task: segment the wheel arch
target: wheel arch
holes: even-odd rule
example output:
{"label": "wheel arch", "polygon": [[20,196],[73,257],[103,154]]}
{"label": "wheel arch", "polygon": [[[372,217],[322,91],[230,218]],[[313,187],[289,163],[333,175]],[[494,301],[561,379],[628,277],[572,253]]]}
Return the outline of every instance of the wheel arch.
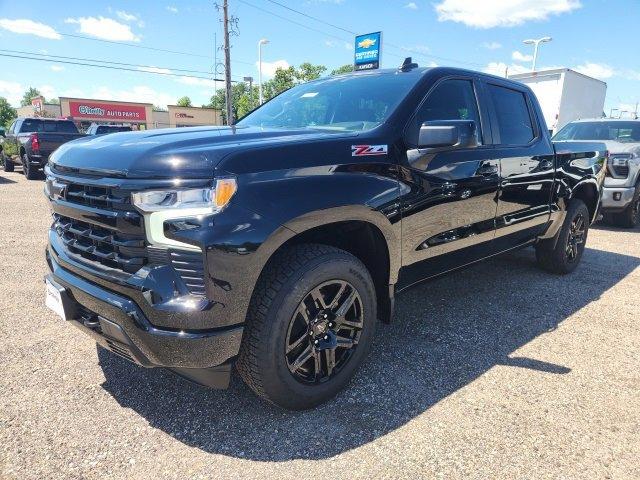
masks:
{"label": "wheel arch", "polygon": [[587,180],[576,185],[572,190],[569,200],[578,199],[584,202],[589,212],[590,218],[592,223],[596,220],[599,208],[601,194],[596,182]]}
{"label": "wheel arch", "polygon": [[[387,323],[391,320],[393,309],[393,287],[396,283],[400,265],[399,250],[399,239],[388,219],[383,215],[364,206],[339,207],[317,212],[312,212],[292,220],[285,225],[286,229],[276,232],[260,247],[268,251],[268,258],[262,267],[258,280],[275,256],[284,249],[303,243],[317,243],[336,247],[349,252],[361,261],[371,274],[375,286],[379,318]],[[318,218],[326,219],[319,223]],[[360,212],[356,216],[355,211]]]}

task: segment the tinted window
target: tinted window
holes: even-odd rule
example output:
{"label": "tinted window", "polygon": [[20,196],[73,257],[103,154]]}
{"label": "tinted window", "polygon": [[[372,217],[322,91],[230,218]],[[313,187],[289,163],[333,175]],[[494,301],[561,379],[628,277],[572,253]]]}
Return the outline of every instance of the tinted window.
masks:
{"label": "tinted window", "polygon": [[[415,117],[415,123],[413,128],[411,128],[409,141],[415,146],[417,143],[417,137],[421,126],[424,122],[444,120],[472,120],[476,122],[477,131],[480,131],[480,122],[476,98],[472,82],[467,80],[448,80],[439,84],[434,90],[430,92],[427,98],[420,107]],[[483,140],[479,138],[480,143]]]}
{"label": "tinted window", "polygon": [[20,130],[22,133],[29,132],[42,132],[65,133],[79,133],[74,123],[70,121],[44,120],[35,119],[25,119]]}
{"label": "tinted window", "polygon": [[497,127],[500,141],[498,142],[503,145],[525,145],[534,139],[535,133],[526,99],[525,94],[519,91],[494,85],[488,85],[490,95],[494,105],[497,118]]}
{"label": "tinted window", "polygon": [[301,128],[320,129],[332,131],[359,131],[371,129],[384,122],[406,95],[420,77],[412,74],[369,74],[367,75],[339,76],[311,82],[296,86],[274,98],[239,121],[237,125],[276,128]]}
{"label": "tinted window", "polygon": [[609,122],[603,121],[598,121],[594,122],[581,122],[571,123],[562,128],[552,139],[558,141],[567,140],[614,140],[620,142],[640,142],[640,121],[613,121]]}

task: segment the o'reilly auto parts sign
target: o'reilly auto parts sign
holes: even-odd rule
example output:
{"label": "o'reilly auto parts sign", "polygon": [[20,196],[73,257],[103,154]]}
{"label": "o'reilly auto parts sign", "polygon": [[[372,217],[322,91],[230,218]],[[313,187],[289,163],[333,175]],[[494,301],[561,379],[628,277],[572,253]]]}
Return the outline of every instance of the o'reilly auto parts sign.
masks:
{"label": "o'reilly auto parts sign", "polygon": [[368,33],[370,34],[359,35],[355,37],[354,71],[358,71],[374,69],[378,69],[380,65],[381,49],[382,32]]}
{"label": "o'reilly auto parts sign", "polygon": [[132,121],[146,121],[146,110],[144,106],[138,105],[130,105],[106,103],[89,101],[69,101],[70,111],[70,115],[74,118],[80,119],[85,118],[94,120],[123,121],[121,122]]}

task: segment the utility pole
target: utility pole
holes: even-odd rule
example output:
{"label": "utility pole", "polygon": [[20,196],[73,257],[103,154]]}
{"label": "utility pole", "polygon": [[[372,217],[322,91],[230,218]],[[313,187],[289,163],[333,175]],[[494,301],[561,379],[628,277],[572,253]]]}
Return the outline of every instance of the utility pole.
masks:
{"label": "utility pole", "polygon": [[227,124],[232,126],[234,122],[233,113],[232,97],[231,76],[230,47],[229,34],[228,0],[223,0],[223,13],[224,35],[225,86],[225,92]]}

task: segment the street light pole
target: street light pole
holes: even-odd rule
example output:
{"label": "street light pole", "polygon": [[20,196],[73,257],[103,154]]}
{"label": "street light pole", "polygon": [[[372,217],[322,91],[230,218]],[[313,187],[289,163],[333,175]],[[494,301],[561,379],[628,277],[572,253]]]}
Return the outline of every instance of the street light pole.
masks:
{"label": "street light pole", "polygon": [[532,64],[532,71],[536,70],[537,59],[538,51],[540,43],[550,42],[553,39],[550,37],[544,37],[537,39],[527,39],[522,42],[529,45],[534,44],[534,50]]}
{"label": "street light pole", "polygon": [[259,74],[259,105],[262,105],[263,101],[263,96],[262,75],[262,57],[261,53],[262,49],[262,45],[269,43],[269,40],[265,39],[261,39],[258,43],[258,52]]}

